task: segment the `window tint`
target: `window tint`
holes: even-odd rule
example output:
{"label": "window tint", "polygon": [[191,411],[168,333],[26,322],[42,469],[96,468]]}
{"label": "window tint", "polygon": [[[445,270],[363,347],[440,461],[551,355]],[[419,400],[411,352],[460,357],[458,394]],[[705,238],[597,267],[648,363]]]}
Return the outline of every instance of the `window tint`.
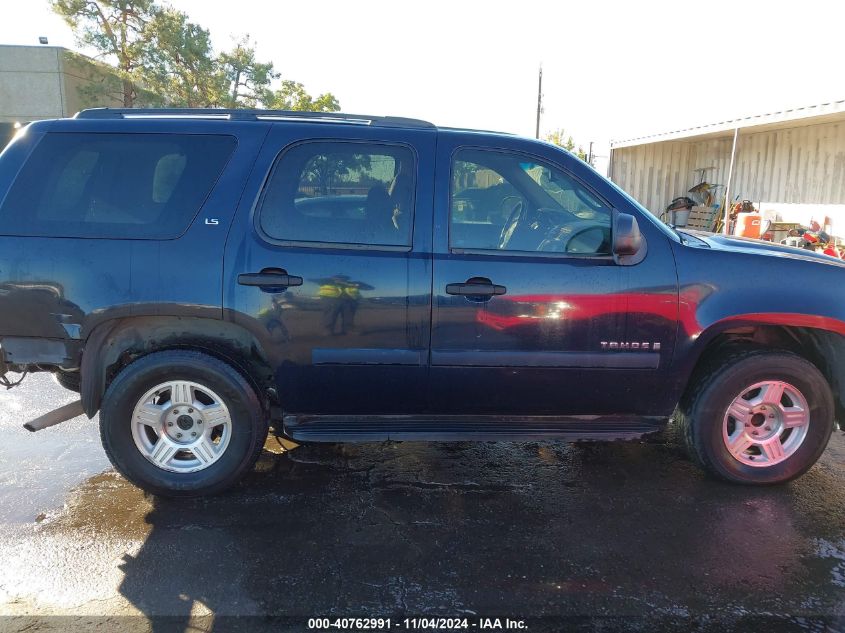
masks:
{"label": "window tint", "polygon": [[0,209],[0,234],[72,237],[168,239],[176,237],[184,231],[205,200],[235,147],[235,138],[228,136],[149,134],[111,134],[51,133],[42,139],[16,179]]}
{"label": "window tint", "polygon": [[410,246],[413,215],[414,163],[412,152],[406,147],[352,142],[315,142],[296,146],[282,154],[274,167],[263,198],[259,218],[261,228],[269,237],[280,240],[394,246]]}
{"label": "window tint", "polygon": [[459,150],[453,158],[450,209],[450,244],[451,248],[511,251],[531,251],[565,253],[576,255],[605,255],[610,253],[611,210],[577,181],[557,168],[510,153],[480,150]]}

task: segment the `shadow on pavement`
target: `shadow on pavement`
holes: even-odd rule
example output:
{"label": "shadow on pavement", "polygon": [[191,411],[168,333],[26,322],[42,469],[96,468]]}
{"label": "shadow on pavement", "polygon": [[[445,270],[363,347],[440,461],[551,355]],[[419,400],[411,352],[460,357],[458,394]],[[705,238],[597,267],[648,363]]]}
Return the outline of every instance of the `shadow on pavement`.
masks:
{"label": "shadow on pavement", "polygon": [[839,460],[828,459],[798,481],[784,487],[746,488],[719,483],[701,474],[686,458],[671,431],[659,441],[624,444],[507,443],[312,445],[279,455],[266,450],[255,472],[236,490],[214,498],[180,501],[149,498],[110,472],[91,479],[78,489],[66,512],[46,528],[141,540],[140,549],[122,556],[119,594],[146,616],[153,631],[230,630],[307,630],[308,617],[392,616],[394,622],[413,616],[529,619],[529,630],[649,630],[670,626],[688,630],[762,630],[838,630],[845,608],[845,525],[842,516],[845,477]]}

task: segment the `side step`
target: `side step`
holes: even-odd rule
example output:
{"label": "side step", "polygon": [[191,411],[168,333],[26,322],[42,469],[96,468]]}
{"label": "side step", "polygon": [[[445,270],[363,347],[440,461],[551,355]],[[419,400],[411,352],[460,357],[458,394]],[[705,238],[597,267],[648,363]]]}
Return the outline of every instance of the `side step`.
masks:
{"label": "side step", "polygon": [[557,439],[570,441],[587,440],[631,440],[662,429],[668,418],[613,416],[512,416],[391,416],[285,415],[284,420],[284,434],[298,442],[373,442],[390,440],[405,441],[523,441],[547,439]]}

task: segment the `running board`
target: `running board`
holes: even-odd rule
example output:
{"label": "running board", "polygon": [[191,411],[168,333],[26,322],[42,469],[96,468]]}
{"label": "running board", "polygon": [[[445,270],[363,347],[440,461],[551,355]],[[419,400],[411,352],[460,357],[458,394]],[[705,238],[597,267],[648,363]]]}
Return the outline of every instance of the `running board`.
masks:
{"label": "running board", "polygon": [[391,440],[402,441],[523,441],[554,439],[571,441],[588,440],[631,440],[661,430],[668,418],[620,416],[516,416],[512,417],[494,416],[398,416],[284,415],[284,434],[298,442],[373,442]]}

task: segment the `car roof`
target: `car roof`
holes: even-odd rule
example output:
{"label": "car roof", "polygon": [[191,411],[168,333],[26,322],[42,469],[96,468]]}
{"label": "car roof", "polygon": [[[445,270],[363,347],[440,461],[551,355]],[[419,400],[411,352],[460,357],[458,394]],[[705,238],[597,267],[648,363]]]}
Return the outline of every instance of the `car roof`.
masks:
{"label": "car roof", "polygon": [[257,121],[277,122],[284,121],[308,123],[329,123],[412,129],[434,129],[445,132],[459,134],[479,134],[512,137],[513,135],[505,132],[467,128],[436,126],[432,123],[419,119],[405,117],[362,115],[334,112],[311,112],[276,110],[246,109],[188,108],[92,108],[80,111],[72,118],[91,120],[139,119],[154,120]]}
{"label": "car roof", "polygon": [[72,118],[89,120],[118,119],[169,119],[221,121],[265,121],[270,122],[285,121],[309,123],[335,123],[400,128],[436,128],[432,123],[417,119],[400,117],[363,115],[329,112],[309,112],[280,110],[196,108],[93,108],[80,111]]}

